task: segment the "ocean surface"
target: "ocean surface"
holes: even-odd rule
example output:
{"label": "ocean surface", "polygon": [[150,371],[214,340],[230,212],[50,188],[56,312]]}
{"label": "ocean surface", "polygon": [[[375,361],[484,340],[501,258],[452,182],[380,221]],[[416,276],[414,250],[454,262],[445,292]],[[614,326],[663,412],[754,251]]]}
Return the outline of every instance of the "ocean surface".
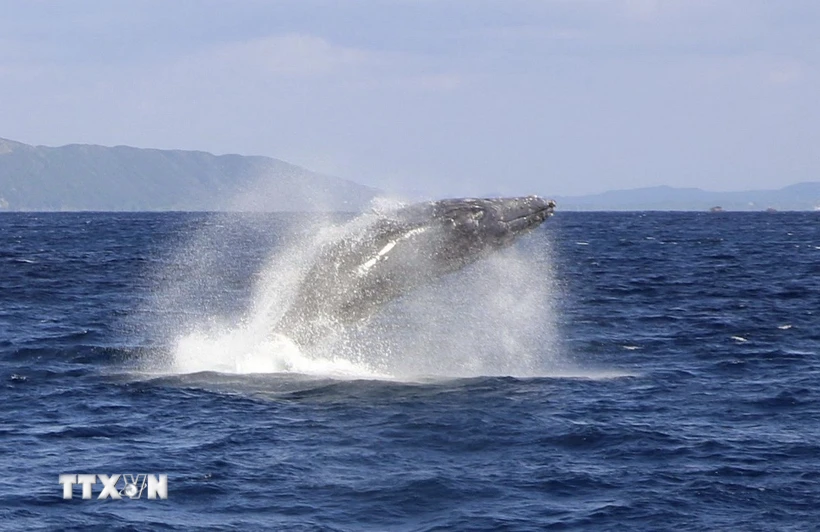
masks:
{"label": "ocean surface", "polygon": [[[319,241],[334,239],[334,227],[356,223],[342,216],[320,222],[299,215],[0,213],[0,528],[11,530],[105,529],[192,530],[817,530],[820,525],[820,213],[559,213],[510,249],[389,306],[369,324],[341,332],[309,353],[272,333]],[[168,499],[97,500],[102,484],[93,485],[93,500],[83,500],[80,486],[64,501],[60,474],[167,474]]]}

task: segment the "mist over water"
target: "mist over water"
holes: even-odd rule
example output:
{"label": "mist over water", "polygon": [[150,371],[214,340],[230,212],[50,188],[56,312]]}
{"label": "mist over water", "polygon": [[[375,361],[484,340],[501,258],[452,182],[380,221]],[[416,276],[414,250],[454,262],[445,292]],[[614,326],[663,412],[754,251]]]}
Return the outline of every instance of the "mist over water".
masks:
{"label": "mist over water", "polygon": [[[339,239],[360,233],[376,220],[379,212],[396,206],[387,199],[374,202],[374,211],[351,219],[294,217],[289,224],[264,215],[222,214],[208,216],[188,231],[189,237],[175,246],[168,261],[154,272],[154,289],[142,316],[154,315],[155,323],[146,328],[166,347],[144,361],[145,371],[173,374],[212,372],[241,374],[290,373],[321,377],[411,380],[415,379],[505,375],[523,377],[548,375],[567,371],[570,365],[562,359],[554,304],[560,293],[551,266],[551,245],[548,239],[523,236],[518,243],[384,306],[368,321],[336,329],[308,349],[275,332],[276,324],[291,305],[304,277],[322,249]],[[412,268],[425,268],[425,260],[421,256]]]}

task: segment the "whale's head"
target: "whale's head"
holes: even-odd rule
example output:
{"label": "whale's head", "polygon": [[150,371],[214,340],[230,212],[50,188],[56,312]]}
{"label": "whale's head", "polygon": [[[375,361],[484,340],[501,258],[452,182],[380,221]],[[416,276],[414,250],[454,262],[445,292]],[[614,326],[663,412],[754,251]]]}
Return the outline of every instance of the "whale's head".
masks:
{"label": "whale's head", "polygon": [[553,214],[556,202],[536,196],[481,199],[472,198],[449,199],[411,205],[388,214],[375,226],[368,243],[371,249],[358,272],[369,273],[372,268],[388,272],[400,268],[406,271],[404,278],[433,278],[459,269],[495,251],[510,245],[519,237],[537,227]]}
{"label": "whale's head", "polygon": [[555,202],[534,196],[506,198],[442,200],[431,204],[432,216],[427,223],[438,225],[445,234],[451,234],[450,240],[461,241],[473,251],[490,251],[508,246],[521,235],[537,227],[554,213]]}
{"label": "whale's head", "polygon": [[481,199],[470,198],[443,200],[413,205],[396,211],[392,217],[388,217],[388,224],[395,224],[395,231],[385,231],[385,235],[397,244],[405,242],[404,248],[433,260],[433,269],[451,270],[456,269],[493,251],[509,246],[520,236],[537,227],[554,213],[555,202],[536,196]]}

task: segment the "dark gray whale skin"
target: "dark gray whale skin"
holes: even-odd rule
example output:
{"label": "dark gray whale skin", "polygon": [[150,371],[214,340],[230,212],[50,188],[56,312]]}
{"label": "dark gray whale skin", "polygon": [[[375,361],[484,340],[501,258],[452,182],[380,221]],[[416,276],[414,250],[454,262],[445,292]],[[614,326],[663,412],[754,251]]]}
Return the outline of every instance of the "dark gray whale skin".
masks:
{"label": "dark gray whale skin", "polygon": [[389,302],[415,289],[510,245],[519,237],[537,227],[554,213],[555,202],[535,196],[483,199],[450,199],[414,204],[380,215],[362,231],[351,234],[324,247],[303,280],[290,307],[275,327],[275,332],[286,335],[299,345],[309,346],[337,327],[364,321]]}

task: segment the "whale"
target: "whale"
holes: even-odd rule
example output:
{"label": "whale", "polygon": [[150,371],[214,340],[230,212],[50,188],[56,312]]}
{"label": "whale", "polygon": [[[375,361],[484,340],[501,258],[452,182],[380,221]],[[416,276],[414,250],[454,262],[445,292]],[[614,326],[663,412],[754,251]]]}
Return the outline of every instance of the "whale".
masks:
{"label": "whale", "polygon": [[457,271],[497,251],[510,246],[519,238],[533,230],[554,214],[556,202],[533,195],[520,197],[492,198],[458,198],[416,203],[377,214],[369,222],[321,247],[303,278],[288,308],[274,327],[274,332],[284,335],[300,346],[310,346],[340,327],[364,323],[388,303]]}

